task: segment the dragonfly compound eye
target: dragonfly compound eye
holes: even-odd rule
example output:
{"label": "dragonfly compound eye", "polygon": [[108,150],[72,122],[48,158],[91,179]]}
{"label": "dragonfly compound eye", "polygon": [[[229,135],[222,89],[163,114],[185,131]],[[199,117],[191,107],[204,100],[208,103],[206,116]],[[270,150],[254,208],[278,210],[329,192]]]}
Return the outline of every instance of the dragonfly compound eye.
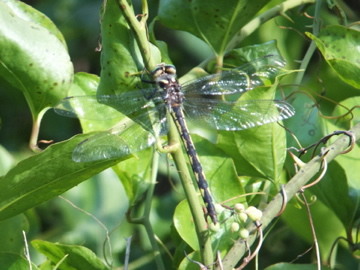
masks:
{"label": "dragonfly compound eye", "polygon": [[171,65],[166,65],[165,68],[165,72],[169,74],[176,74],[176,70],[175,66]]}
{"label": "dragonfly compound eye", "polygon": [[153,78],[157,78],[158,77],[164,73],[163,68],[163,66],[158,66],[160,67],[155,68],[151,73],[153,77]]}

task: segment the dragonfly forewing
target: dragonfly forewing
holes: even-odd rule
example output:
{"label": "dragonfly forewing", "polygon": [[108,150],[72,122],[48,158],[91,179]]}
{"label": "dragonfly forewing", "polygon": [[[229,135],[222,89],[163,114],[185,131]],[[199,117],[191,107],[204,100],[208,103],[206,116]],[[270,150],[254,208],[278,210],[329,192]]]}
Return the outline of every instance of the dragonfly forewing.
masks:
{"label": "dragonfly forewing", "polygon": [[264,82],[275,78],[285,66],[285,62],[278,56],[267,56],[253,61],[238,68],[206,76],[183,84],[182,87],[185,96],[191,98],[191,96],[202,95],[228,95],[242,93],[253,89],[256,87],[264,85]]}
{"label": "dragonfly forewing", "polygon": [[235,131],[236,130],[242,130],[286,119],[294,115],[296,110],[291,105],[286,102],[278,100],[240,100],[233,102],[214,99],[199,98],[192,102],[188,101],[184,102],[184,109],[186,118],[197,126],[199,126],[210,129]]}
{"label": "dragonfly forewing", "polygon": [[56,113],[64,116],[77,118],[91,120],[96,120],[115,119],[121,117],[121,114],[128,116],[142,109],[146,108],[153,102],[145,97],[145,95],[154,95],[156,89],[152,88],[139,90],[124,93],[119,96],[115,95],[85,96],[76,96],[68,97],[59,102],[54,108]]}
{"label": "dragonfly forewing", "polygon": [[105,131],[93,136],[88,139],[83,141],[77,145],[73,152],[72,159],[76,162],[88,162],[106,159],[118,159],[140,151],[154,144],[157,138],[166,132],[166,124],[164,121],[164,117],[160,118],[154,110],[149,113],[144,113],[135,119],[126,118],[109,130]]}

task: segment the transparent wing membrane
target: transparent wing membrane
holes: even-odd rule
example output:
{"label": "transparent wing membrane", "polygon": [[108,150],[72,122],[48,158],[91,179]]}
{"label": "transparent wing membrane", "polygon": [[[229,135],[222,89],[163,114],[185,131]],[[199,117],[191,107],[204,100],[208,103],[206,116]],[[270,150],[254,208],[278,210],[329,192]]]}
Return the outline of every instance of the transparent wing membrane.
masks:
{"label": "transparent wing membrane", "polygon": [[242,93],[246,91],[251,90],[258,86],[264,85],[264,82],[275,78],[281,69],[285,66],[285,62],[281,60],[278,56],[270,56],[262,58],[253,61],[240,67],[219,73],[206,76],[186,83],[182,86],[184,94],[190,98],[193,95],[225,95],[238,93]]}
{"label": "transparent wing membrane", "polygon": [[125,93],[120,95],[84,96],[79,96],[67,97],[55,106],[55,112],[66,117],[71,117],[92,120],[101,120],[118,118],[120,113],[125,115],[129,115],[149,106],[148,104],[154,102],[144,97],[146,96],[154,96],[154,98],[159,99],[159,96],[156,92],[157,88],[149,88]]}
{"label": "transparent wing membrane", "polygon": [[140,151],[152,145],[160,135],[166,131],[165,121],[158,116],[156,111],[154,110],[150,113],[145,113],[134,119],[126,118],[109,130],[102,132],[87,139],[78,144],[74,150],[72,157],[75,162],[87,162],[105,159],[115,159],[127,156]]}
{"label": "transparent wing membrane", "polygon": [[283,101],[275,100],[241,100],[233,102],[229,102],[221,100],[198,98],[194,102],[186,100],[184,103],[184,107],[185,115],[192,123],[205,128],[220,130],[241,130],[261,125],[286,119],[294,115],[295,112],[293,107],[289,104]]}
{"label": "transparent wing membrane", "polygon": [[[286,119],[294,115],[294,108],[286,102],[275,100],[241,100],[232,102],[221,99],[222,95],[237,95],[238,99],[242,93],[262,85],[268,80],[273,80],[286,63],[279,56],[268,56],[256,60],[237,68],[210,75],[185,83],[182,87],[184,98],[182,105],[187,120],[196,126],[219,130],[240,130]],[[149,88],[126,92],[119,95],[85,96],[69,97],[64,99],[55,106],[56,113],[69,117],[76,117],[91,120],[101,120],[121,118],[125,115],[132,119],[125,119],[111,129],[94,136],[79,144],[74,151],[73,155],[74,161],[85,162],[94,160],[119,158],[141,150],[153,144],[157,136],[166,134],[168,130],[166,120],[166,107],[170,107],[162,98],[169,98],[169,94],[161,94],[162,88]],[[172,75],[165,74],[167,78]]]}

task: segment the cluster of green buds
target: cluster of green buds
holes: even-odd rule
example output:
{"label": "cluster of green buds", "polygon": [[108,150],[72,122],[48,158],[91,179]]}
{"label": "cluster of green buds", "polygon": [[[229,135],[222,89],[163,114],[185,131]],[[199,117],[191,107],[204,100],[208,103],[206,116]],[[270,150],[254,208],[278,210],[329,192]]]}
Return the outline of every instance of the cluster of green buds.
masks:
{"label": "cluster of green buds", "polygon": [[232,233],[233,232],[238,232],[241,238],[246,240],[249,236],[249,231],[245,228],[248,221],[258,221],[260,220],[262,216],[262,212],[260,210],[253,206],[249,206],[246,210],[244,205],[240,203],[236,204],[235,203],[234,210],[235,214],[234,215],[234,221],[231,226]]}

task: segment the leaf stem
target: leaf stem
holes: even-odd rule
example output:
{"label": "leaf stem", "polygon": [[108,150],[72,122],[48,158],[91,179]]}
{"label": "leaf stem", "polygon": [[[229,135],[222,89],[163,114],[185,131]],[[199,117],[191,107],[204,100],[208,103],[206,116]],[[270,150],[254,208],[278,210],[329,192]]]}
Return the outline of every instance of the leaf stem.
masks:
{"label": "leaf stem", "polygon": [[45,108],[39,113],[37,115],[32,112],[33,118],[33,122],[31,134],[29,142],[29,146],[32,151],[37,152],[41,152],[41,150],[38,146],[38,137],[40,129],[40,124],[44,114],[49,108]]}
{"label": "leaf stem", "polygon": [[142,55],[144,64],[147,70],[152,70],[156,65],[155,61],[153,57],[151,57],[150,46],[148,39],[147,30],[147,26],[146,24],[148,16],[148,7],[146,1],[142,0],[143,15],[142,13],[140,21],[138,21],[137,16],[135,16],[133,8],[130,6],[126,0],[116,0],[124,17],[128,23],[134,35],[138,45],[140,49],[141,55]]}

